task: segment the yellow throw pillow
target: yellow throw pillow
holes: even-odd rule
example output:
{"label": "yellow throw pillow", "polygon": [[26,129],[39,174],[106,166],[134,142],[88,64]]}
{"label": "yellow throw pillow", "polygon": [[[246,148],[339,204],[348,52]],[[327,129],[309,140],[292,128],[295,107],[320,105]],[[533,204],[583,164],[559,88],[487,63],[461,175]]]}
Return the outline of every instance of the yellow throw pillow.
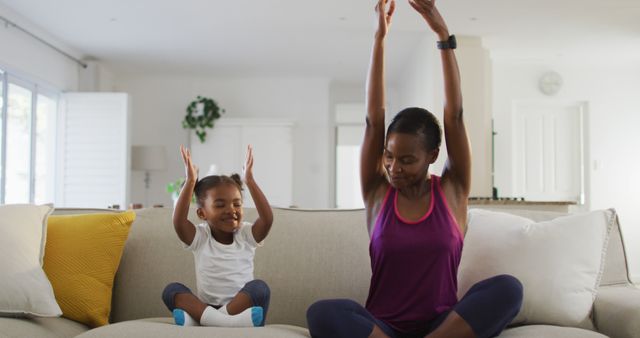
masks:
{"label": "yellow throw pillow", "polygon": [[91,327],[95,327],[108,324],[111,307],[112,289],[114,278],[120,262],[124,245],[132,223],[137,215],[132,211],[118,213],[105,213],[49,216],[47,237],[43,268],[53,287],[56,299],[65,317],[85,324]]}

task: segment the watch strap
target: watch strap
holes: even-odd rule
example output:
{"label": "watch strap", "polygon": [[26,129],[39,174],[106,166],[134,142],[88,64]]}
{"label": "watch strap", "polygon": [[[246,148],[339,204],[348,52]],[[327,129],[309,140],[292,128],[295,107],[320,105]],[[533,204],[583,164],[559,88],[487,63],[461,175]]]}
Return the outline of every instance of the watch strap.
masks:
{"label": "watch strap", "polygon": [[450,35],[447,41],[437,41],[437,48],[442,50],[443,49],[455,49],[457,46],[457,42],[455,36],[456,35]]}

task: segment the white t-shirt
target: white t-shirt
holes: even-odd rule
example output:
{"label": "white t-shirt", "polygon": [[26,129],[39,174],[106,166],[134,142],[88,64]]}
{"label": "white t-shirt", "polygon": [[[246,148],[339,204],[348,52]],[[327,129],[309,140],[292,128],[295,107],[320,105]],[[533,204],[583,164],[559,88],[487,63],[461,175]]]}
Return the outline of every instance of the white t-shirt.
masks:
{"label": "white t-shirt", "polygon": [[234,240],[232,244],[223,244],[216,241],[212,235],[209,225],[205,222],[196,226],[196,234],[190,246],[184,246],[189,250],[193,252],[195,260],[197,291],[198,298],[206,304],[219,305],[227,304],[242,288],[247,283],[253,279],[255,248],[260,245],[253,236],[251,223],[243,222],[240,228],[233,235]]}

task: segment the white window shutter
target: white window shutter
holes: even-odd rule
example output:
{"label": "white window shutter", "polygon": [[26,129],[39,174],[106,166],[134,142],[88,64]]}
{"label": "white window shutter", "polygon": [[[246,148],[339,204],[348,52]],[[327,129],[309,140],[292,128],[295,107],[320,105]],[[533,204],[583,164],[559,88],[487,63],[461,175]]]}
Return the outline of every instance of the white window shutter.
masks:
{"label": "white window shutter", "polygon": [[125,93],[67,93],[63,95],[59,124],[56,190],[56,206],[63,207],[106,208],[116,204],[125,209],[129,201],[130,129],[129,96]]}

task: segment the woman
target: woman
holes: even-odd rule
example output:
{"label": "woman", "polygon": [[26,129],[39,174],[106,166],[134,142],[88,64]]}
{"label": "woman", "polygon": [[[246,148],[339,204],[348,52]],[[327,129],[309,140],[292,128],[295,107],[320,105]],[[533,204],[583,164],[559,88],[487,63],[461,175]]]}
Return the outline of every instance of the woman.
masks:
{"label": "woman", "polygon": [[471,153],[463,118],[459,71],[454,52],[456,44],[432,0],[409,0],[410,5],[422,16],[439,40],[445,85],[444,128],[448,159],[441,177],[429,174],[428,168],[438,157],[442,134],[438,120],[433,114],[422,108],[407,108],[397,114],[389,126],[385,137],[384,43],[395,7],[395,0],[379,0],[376,9],[378,20],[367,83],[367,110],[366,127],[361,156],[361,184],[369,232],[372,275],[366,308],[351,300],[326,300],[317,302],[308,309],[307,318],[312,337],[488,337],[497,336],[519,311],[522,300],[522,285],[514,277],[503,275],[479,282],[461,299],[457,299],[457,272],[460,260],[465,229],[471,177]]}

